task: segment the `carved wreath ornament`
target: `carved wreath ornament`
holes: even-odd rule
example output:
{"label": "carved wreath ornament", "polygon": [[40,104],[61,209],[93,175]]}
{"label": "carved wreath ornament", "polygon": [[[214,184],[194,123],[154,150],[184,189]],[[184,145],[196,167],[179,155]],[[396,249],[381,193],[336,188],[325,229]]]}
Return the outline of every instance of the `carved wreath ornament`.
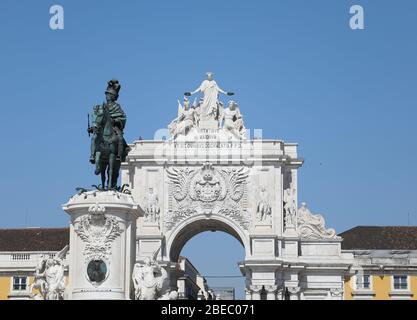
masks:
{"label": "carved wreath ornament", "polygon": [[109,262],[111,253],[111,248],[114,241],[122,232],[116,219],[105,215],[105,206],[98,204],[94,204],[89,207],[89,215],[81,218],[78,225],[75,230],[78,235],[86,244],[84,251],[85,262],[87,263],[92,260],[104,260]]}
{"label": "carved wreath ornament", "polygon": [[250,221],[249,216],[246,210],[246,181],[248,177],[248,169],[244,167],[233,169],[215,169],[211,163],[205,163],[200,169],[180,168],[174,168],[167,169],[167,174],[170,181],[170,209],[165,220],[166,227],[169,231],[174,225],[188,217],[202,213],[208,216],[215,214],[220,214],[231,218],[241,225],[244,229],[248,229]]}

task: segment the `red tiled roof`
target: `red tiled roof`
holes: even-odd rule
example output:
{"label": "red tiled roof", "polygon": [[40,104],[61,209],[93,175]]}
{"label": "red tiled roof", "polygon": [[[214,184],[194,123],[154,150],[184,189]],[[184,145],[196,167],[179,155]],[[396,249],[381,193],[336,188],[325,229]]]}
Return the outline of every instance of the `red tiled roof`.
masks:
{"label": "red tiled roof", "polygon": [[67,245],[69,245],[69,228],[26,228],[24,229],[0,229],[0,251],[6,252],[9,251],[60,251]]}
{"label": "red tiled roof", "polygon": [[[344,250],[417,250],[417,227],[399,226],[358,226],[339,234],[343,239],[342,248]],[[0,251],[59,251],[69,244],[69,228],[28,228],[24,229],[0,229]]]}
{"label": "red tiled roof", "polygon": [[417,250],[417,226],[358,226],[339,234],[343,238],[342,249],[347,250],[394,250]]}

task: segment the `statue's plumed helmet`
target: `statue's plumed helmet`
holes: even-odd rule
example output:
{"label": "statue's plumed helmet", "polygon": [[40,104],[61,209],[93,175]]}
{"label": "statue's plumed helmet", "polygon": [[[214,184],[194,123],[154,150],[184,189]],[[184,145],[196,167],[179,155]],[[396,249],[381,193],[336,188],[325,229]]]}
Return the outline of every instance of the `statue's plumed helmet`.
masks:
{"label": "statue's plumed helmet", "polygon": [[116,96],[118,96],[121,86],[118,80],[117,79],[113,79],[109,81],[108,80],[108,85],[106,91],[104,92],[109,93],[110,93]]}

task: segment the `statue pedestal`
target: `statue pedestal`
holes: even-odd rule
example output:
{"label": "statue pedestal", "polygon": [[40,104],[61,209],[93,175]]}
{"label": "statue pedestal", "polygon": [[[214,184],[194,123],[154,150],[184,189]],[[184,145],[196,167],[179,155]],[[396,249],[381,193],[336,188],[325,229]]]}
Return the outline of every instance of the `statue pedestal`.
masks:
{"label": "statue pedestal", "polygon": [[131,195],[114,191],[89,191],[74,196],[62,207],[71,217],[70,232],[69,283],[69,299],[77,300],[92,299],[133,299],[133,293],[131,276],[135,260],[136,221],[139,216],[138,206]]}
{"label": "statue pedestal", "polygon": [[216,120],[200,120],[199,125],[199,129],[217,130],[219,127],[218,121]]}

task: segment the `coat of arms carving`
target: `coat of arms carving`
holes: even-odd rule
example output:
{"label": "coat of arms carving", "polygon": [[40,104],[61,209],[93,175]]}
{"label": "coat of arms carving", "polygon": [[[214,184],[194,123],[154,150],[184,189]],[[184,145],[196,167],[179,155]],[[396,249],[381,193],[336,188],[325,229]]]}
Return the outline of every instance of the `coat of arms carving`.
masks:
{"label": "coat of arms carving", "polygon": [[248,175],[248,169],[244,167],[234,168],[215,168],[211,163],[205,162],[200,169],[188,168],[178,168],[174,167],[167,169],[167,173],[170,183],[170,204],[168,213],[165,219],[165,226],[169,230],[177,223],[188,217],[201,213],[209,216],[213,214],[219,214],[224,215],[234,220],[245,229],[248,229],[250,221],[249,215],[246,209],[246,186]]}
{"label": "coat of arms carving", "polygon": [[86,244],[84,251],[84,255],[86,263],[92,260],[104,260],[109,261],[110,259],[112,243],[122,232],[118,222],[114,217],[105,216],[105,206],[98,204],[90,205],[89,211],[89,215],[81,218],[75,231],[78,235]]}

